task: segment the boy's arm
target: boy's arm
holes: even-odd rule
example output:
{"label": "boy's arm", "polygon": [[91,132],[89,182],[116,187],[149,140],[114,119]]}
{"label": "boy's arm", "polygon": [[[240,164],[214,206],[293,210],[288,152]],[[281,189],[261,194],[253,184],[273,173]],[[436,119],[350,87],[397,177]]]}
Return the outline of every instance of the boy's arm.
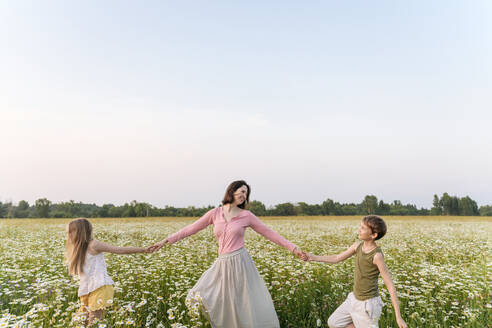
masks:
{"label": "boy's arm", "polygon": [[376,253],[374,256],[373,263],[377,266],[385,284],[390,294],[391,299],[395,314],[397,322],[399,328],[406,328],[407,326],[401,316],[400,311],[399,304],[397,296],[395,287],[390,274],[384,261],[384,256],[380,253]]}
{"label": "boy's arm", "polygon": [[359,244],[359,242],[356,242],[352,245],[346,250],[336,255],[320,256],[315,255],[311,254],[308,254],[309,258],[308,260],[310,261],[314,261],[330,263],[337,263],[345,260],[354,255]]}
{"label": "boy's arm", "polygon": [[103,252],[118,254],[127,254],[142,253],[147,252],[145,247],[124,247],[114,246],[107,243],[95,240],[93,240],[91,244],[92,249],[98,253]]}

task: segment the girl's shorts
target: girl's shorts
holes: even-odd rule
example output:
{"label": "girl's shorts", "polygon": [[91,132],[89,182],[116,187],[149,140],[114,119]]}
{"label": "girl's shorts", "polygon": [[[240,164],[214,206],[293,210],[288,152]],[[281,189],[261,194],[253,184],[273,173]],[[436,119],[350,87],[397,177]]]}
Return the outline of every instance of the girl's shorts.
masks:
{"label": "girl's shorts", "polygon": [[79,312],[90,312],[100,310],[109,307],[113,304],[113,300],[114,290],[112,285],[105,285],[87,294],[80,297],[80,302],[81,300],[82,305]]}

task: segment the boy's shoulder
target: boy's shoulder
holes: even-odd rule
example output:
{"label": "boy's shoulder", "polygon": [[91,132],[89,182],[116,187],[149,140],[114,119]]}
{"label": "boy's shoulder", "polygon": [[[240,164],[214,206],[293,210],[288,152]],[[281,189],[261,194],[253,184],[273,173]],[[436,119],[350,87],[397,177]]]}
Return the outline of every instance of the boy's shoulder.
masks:
{"label": "boy's shoulder", "polygon": [[355,254],[362,245],[362,242],[361,241],[357,241],[353,243],[353,244],[349,247]]}
{"label": "boy's shoulder", "polygon": [[384,262],[384,254],[380,246],[377,246],[375,250],[375,252],[373,256],[373,263],[380,261]]}

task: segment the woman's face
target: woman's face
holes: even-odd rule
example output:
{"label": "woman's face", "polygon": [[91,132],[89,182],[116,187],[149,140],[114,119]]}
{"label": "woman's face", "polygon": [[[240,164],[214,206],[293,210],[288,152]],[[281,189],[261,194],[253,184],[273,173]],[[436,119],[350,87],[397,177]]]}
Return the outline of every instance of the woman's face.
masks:
{"label": "woman's face", "polygon": [[235,205],[239,205],[244,203],[247,198],[247,194],[248,190],[247,186],[244,185],[242,186],[234,192],[234,201]]}

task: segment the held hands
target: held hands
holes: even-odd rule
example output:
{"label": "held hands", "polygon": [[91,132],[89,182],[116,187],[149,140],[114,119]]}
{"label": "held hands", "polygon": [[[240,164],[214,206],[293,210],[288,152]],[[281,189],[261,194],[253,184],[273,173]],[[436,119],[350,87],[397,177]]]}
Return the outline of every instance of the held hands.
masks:
{"label": "held hands", "polygon": [[144,253],[153,253],[150,251],[150,247],[141,247],[141,251],[139,252]]}
{"label": "held hands", "polygon": [[311,253],[306,252],[307,258],[306,262],[307,261],[310,262],[315,260],[314,257],[315,255]]}
{"label": "held hands", "polygon": [[153,245],[148,247],[147,250],[148,253],[153,253],[157,251],[163,247],[164,245],[169,243],[170,242],[166,239],[165,239],[161,241],[156,243]]}
{"label": "held hands", "polygon": [[308,261],[308,257],[307,253],[303,251],[297,247],[292,252],[300,259],[304,261]]}

